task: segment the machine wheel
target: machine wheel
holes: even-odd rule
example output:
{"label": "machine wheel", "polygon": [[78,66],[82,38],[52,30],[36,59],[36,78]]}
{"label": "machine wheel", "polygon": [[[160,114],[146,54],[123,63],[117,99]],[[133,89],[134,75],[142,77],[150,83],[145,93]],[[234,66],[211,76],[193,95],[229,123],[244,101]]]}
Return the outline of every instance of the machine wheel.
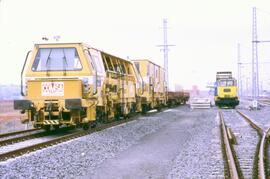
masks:
{"label": "machine wheel", "polygon": [[59,130],[60,125],[59,127],[59,125],[55,125],[54,127],[53,125],[54,130]]}
{"label": "machine wheel", "polygon": [[88,130],[89,128],[89,123],[85,123],[84,125],[83,123],[83,128],[84,130]]}
{"label": "machine wheel", "polygon": [[160,112],[162,108],[162,107],[159,103],[156,108],[158,112]]}
{"label": "machine wheel", "polygon": [[97,124],[97,122],[95,121],[93,122],[91,122],[91,128],[96,128]]}
{"label": "machine wheel", "polygon": [[44,127],[43,125],[43,129],[47,132],[50,132],[51,126],[47,125],[46,125]]}
{"label": "machine wheel", "polygon": [[146,114],[148,110],[148,108],[147,104],[142,104],[142,114]]}

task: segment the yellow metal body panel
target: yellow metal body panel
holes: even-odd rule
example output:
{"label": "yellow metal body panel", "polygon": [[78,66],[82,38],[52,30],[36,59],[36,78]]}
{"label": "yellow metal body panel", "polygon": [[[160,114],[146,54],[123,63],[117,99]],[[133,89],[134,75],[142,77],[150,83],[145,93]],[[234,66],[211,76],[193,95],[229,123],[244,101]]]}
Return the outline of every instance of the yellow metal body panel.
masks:
{"label": "yellow metal body panel", "polygon": [[[94,68],[93,61],[91,56],[100,57],[100,51],[93,49],[82,43],[53,43],[51,44],[36,44],[32,52],[32,56],[27,59],[26,63],[26,67],[23,72],[24,82],[26,89],[26,98],[32,101],[34,107],[39,114],[37,119],[34,119],[31,110],[28,111],[28,116],[33,122],[34,126],[59,125],[65,124],[70,125],[74,125],[80,123],[87,123],[96,119],[96,112],[97,98],[94,94],[95,79],[100,79],[105,76],[104,71],[102,75],[102,70],[98,72]],[[40,49],[64,49],[67,48],[75,49],[76,56],[80,62],[81,68],[66,70],[37,70],[33,67],[35,59]],[[81,116],[79,110],[70,110],[65,108],[65,99],[80,99],[82,107],[86,109],[86,113]],[[102,82],[101,80],[99,87],[96,87],[98,93],[100,94]],[[70,114],[63,117],[62,112]],[[63,55],[68,55],[64,51]],[[84,89],[85,85],[87,85],[87,89]],[[87,80],[87,84],[85,84],[85,79]],[[83,117],[88,120],[82,120]],[[61,57],[59,63],[61,63]],[[48,58],[46,64],[47,66]]]}
{"label": "yellow metal body panel", "polygon": [[[98,112],[101,115],[106,114],[109,118],[113,118],[120,108],[123,114],[127,115],[130,111],[134,111],[134,107],[138,100],[138,89],[137,78],[133,64],[131,62],[90,47],[82,43],[57,43],[53,44],[36,44],[32,52],[32,56],[27,60],[26,67],[23,72],[24,82],[27,92],[25,97],[33,102],[33,106],[38,112],[38,117],[34,118],[33,111],[29,110],[29,116],[35,125],[59,125],[63,124],[74,125],[81,123],[88,123],[95,120]],[[48,57],[42,56],[43,70],[36,70],[40,67],[34,66],[36,56],[41,59],[39,49],[62,49],[69,48],[76,49],[76,58],[80,59],[81,67],[79,70],[51,70],[47,70]],[[165,84],[161,83],[164,70],[158,66],[151,63],[155,67],[154,74],[148,75],[151,80],[151,84],[157,83],[158,86],[148,84],[148,89],[152,88],[156,95],[165,95],[163,88]],[[80,109],[67,109],[65,105],[66,99],[79,99],[81,103]],[[59,63],[65,63],[66,57],[64,52],[54,50],[54,55],[58,55],[58,53],[63,53],[64,57],[60,55],[52,58],[59,59]],[[148,73],[147,68],[144,73]],[[149,65],[149,62],[144,63]]]}
{"label": "yellow metal body panel", "polygon": [[237,97],[237,87],[235,86],[228,86],[222,87],[224,86],[219,86],[218,89],[218,97],[223,98],[233,98]]}
{"label": "yellow metal body panel", "polygon": [[144,87],[142,96],[146,98],[148,103],[150,104],[152,108],[156,106],[160,102],[164,104],[166,103],[166,84],[164,79],[165,75],[165,72],[163,68],[147,59],[143,59],[139,60],[133,60],[135,66],[140,73],[143,79],[144,83]]}
{"label": "yellow metal body panel", "polygon": [[[44,100],[57,99],[78,98],[82,98],[82,84],[80,80],[61,80],[53,81],[35,80],[30,80],[32,81],[28,81],[28,94],[27,98],[31,100]],[[63,93],[60,94],[62,95],[50,96],[45,96],[42,91],[46,91],[43,88],[42,83],[54,83],[56,82],[62,82],[63,84]]]}
{"label": "yellow metal body panel", "polygon": [[232,74],[233,73],[225,71],[227,72],[217,72],[216,78],[216,82],[217,86],[215,90],[216,90],[214,100],[215,100],[215,104],[220,107],[223,106],[229,106],[234,108],[235,106],[239,104],[239,100],[237,94],[237,86],[236,79],[232,77]]}
{"label": "yellow metal body panel", "polygon": [[[80,43],[61,44],[55,43],[57,44],[39,44],[35,45],[34,50],[33,48],[32,56],[29,60],[29,64],[26,70],[25,77],[45,77],[54,76],[52,77],[59,76],[82,76],[93,75],[93,69],[90,68],[90,65],[89,65],[84,52],[84,44]],[[75,48],[77,51],[82,64],[82,70],[78,71],[65,71],[65,75],[63,71],[50,71],[36,72],[32,71],[32,65],[38,52],[38,50],[41,48]]]}

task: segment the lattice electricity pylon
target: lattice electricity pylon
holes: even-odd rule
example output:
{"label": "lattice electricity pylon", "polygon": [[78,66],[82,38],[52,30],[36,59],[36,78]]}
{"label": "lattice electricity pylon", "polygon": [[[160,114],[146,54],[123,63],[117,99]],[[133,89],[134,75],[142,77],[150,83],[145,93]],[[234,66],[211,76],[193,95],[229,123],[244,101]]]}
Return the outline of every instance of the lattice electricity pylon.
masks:
{"label": "lattice electricity pylon", "polygon": [[165,76],[165,80],[167,84],[168,88],[169,86],[169,82],[168,69],[169,71],[168,66],[168,54],[169,48],[167,47],[172,46],[176,46],[174,45],[168,45],[167,38],[167,28],[168,30],[167,23],[167,19],[163,19],[163,28],[162,26],[163,32],[163,45],[158,45],[158,47],[164,47],[161,49],[163,52],[164,58],[164,62]]}
{"label": "lattice electricity pylon", "polygon": [[258,40],[257,33],[257,20],[256,7],[253,7],[253,17],[252,34],[252,96],[253,100],[257,100],[257,99],[259,95],[259,75],[258,58],[258,46],[257,48],[258,43],[269,43],[270,41],[270,40]]}
{"label": "lattice electricity pylon", "polygon": [[259,88],[258,81],[259,77],[258,72],[258,58],[257,39],[257,22],[256,11],[256,7],[253,7],[253,15],[252,32],[252,96],[253,100],[256,100],[259,94]]}

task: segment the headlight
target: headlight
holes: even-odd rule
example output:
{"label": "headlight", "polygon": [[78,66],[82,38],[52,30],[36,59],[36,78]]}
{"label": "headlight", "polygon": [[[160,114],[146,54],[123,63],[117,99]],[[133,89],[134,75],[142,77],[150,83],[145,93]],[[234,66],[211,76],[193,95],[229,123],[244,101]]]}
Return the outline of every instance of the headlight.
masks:
{"label": "headlight", "polygon": [[24,79],[23,77],[23,92],[27,97],[28,87],[28,82],[30,79],[25,77]]}
{"label": "headlight", "polygon": [[83,85],[83,92],[86,93],[88,92],[89,88],[89,79],[88,78],[84,78],[82,79]]}

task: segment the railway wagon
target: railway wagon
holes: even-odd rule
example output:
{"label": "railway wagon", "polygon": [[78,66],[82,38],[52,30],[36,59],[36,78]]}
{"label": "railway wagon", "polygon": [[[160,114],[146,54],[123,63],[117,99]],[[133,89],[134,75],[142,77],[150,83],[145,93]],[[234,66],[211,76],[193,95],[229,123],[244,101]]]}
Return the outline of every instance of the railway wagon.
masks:
{"label": "railway wagon", "polygon": [[47,130],[61,126],[81,126],[85,128],[95,125],[97,121],[106,122],[123,117],[127,117],[130,113],[141,112],[140,84],[137,80],[136,72],[133,65],[130,61],[114,56],[83,43],[52,43],[50,44],[36,44],[33,50],[28,52],[21,74],[21,92],[25,99],[14,101],[14,108],[22,111],[25,115],[24,120],[32,122],[34,127],[41,127]]}
{"label": "railway wagon", "polygon": [[168,94],[168,98],[167,103],[168,107],[170,107],[182,104],[186,104],[186,103],[189,99],[190,96],[188,92],[182,91],[169,91]]}
{"label": "railway wagon", "polygon": [[216,77],[215,98],[214,96],[215,104],[216,106],[221,107],[230,107],[234,108],[239,104],[239,100],[237,94],[237,83],[236,79],[232,77],[232,72],[228,71],[223,71],[225,72],[217,72]]}
{"label": "railway wagon", "polygon": [[164,106],[166,105],[167,97],[167,85],[165,79],[165,72],[163,68],[158,65],[147,59],[140,59],[136,60],[132,60],[137,70],[140,74],[143,80],[143,85],[144,83],[142,96],[147,101],[143,101],[142,105],[142,109],[144,113],[151,109],[155,109],[159,110]]}

